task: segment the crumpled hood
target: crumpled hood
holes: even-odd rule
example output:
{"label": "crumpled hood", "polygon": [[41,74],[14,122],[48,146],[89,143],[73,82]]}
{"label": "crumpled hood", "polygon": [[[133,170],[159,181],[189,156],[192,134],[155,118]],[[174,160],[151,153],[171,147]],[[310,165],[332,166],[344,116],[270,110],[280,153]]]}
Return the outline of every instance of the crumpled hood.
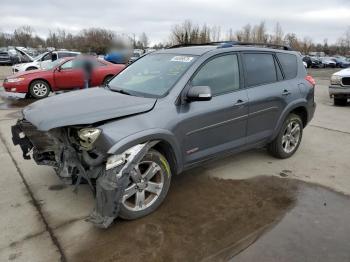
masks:
{"label": "crumpled hood", "polygon": [[90,124],[101,121],[130,115],[145,112],[151,110],[156,103],[156,99],[131,96],[118,93],[102,88],[90,88],[92,89],[74,91],[67,93],[53,96],[36,102],[28,106],[23,109],[24,118],[30,122],[41,131],[47,131],[53,128],[64,126]]}

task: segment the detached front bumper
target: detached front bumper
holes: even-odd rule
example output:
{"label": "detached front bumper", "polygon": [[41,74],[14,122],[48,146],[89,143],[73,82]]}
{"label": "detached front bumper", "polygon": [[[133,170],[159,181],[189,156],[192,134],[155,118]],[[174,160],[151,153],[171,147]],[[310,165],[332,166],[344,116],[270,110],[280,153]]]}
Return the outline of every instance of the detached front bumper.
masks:
{"label": "detached front bumper", "polygon": [[33,147],[33,145],[31,142],[25,135],[20,124],[20,121],[18,121],[15,125],[11,127],[12,136],[12,140],[14,145],[19,145],[22,151],[23,157],[25,159],[30,159],[30,155],[29,154]]}
{"label": "detached front bumper", "polygon": [[350,97],[350,87],[346,87],[340,86],[332,85],[330,86],[329,87],[329,94],[331,98],[336,97]]}

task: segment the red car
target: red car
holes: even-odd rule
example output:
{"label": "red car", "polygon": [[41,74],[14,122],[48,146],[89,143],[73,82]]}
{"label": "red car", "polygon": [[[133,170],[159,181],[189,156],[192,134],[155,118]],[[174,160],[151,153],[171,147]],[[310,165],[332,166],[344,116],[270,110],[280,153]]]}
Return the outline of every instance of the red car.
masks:
{"label": "red car", "polygon": [[[21,98],[30,97],[40,99],[48,96],[50,92],[65,91],[76,89],[82,89],[84,86],[84,72],[82,68],[83,59],[78,57],[74,58],[67,58],[58,60],[51,62],[44,66],[47,69],[41,70],[36,70],[21,72],[8,77],[4,80],[3,85],[5,89],[4,95],[8,97],[17,97]],[[90,87],[105,85],[112,77],[122,71],[125,66],[118,64],[113,64],[109,62],[95,58],[88,58],[91,62],[93,66],[91,77],[89,84]]]}

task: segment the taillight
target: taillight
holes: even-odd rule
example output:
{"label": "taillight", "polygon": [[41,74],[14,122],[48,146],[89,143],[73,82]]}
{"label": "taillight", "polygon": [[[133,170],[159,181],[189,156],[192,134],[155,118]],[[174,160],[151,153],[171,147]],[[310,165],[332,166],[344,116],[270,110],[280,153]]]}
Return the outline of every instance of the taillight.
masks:
{"label": "taillight", "polygon": [[309,75],[308,74],[305,78],[305,80],[309,82],[312,86],[313,87],[315,87],[316,83],[315,79],[311,76]]}

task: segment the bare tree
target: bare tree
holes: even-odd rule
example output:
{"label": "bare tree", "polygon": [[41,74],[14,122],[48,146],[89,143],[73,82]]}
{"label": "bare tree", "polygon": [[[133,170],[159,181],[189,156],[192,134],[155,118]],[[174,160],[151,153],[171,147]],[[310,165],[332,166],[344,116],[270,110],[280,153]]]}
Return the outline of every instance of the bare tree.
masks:
{"label": "bare tree", "polygon": [[211,40],[215,42],[220,41],[221,39],[221,28],[222,27],[218,26],[215,25],[211,27]]}
{"label": "bare tree", "polygon": [[265,22],[261,22],[260,24],[254,26],[251,34],[251,38],[252,42],[263,43],[267,42],[268,38],[268,36],[266,32],[266,29]]}
{"label": "bare tree", "polygon": [[287,34],[286,34],[284,38],[285,43],[291,47],[296,50],[301,50],[301,45],[296,35],[297,34],[291,33]]}
{"label": "bare tree", "polygon": [[278,22],[275,24],[274,33],[272,36],[272,43],[281,45],[283,44],[283,40],[284,34],[281,26],[279,22]]}
{"label": "bare tree", "polygon": [[147,34],[143,32],[140,36],[139,39],[139,41],[143,49],[147,48],[149,44],[149,40],[147,35],[145,35]]}
{"label": "bare tree", "polygon": [[114,34],[112,31],[106,29],[98,28],[88,28],[90,29],[85,29],[81,31],[81,32],[77,37],[76,41],[81,51],[86,52],[94,52],[98,54],[105,54],[112,45],[113,44]]}
{"label": "bare tree", "polygon": [[226,40],[231,41],[232,41],[236,40],[235,33],[234,35],[233,30],[231,27],[228,31],[226,38]]}
{"label": "bare tree", "polygon": [[213,28],[210,29],[207,25],[204,24],[201,29],[197,24],[193,24],[191,20],[187,20],[180,24],[176,25],[172,27],[170,39],[171,44],[188,44],[193,43],[193,44],[210,42],[211,40],[214,41],[213,38],[219,38],[218,35],[220,35],[220,28],[218,27],[215,28],[214,37],[213,36]]}
{"label": "bare tree", "polygon": [[205,24],[204,24],[201,29],[199,33],[199,43],[207,43],[211,41],[211,35],[210,28]]}
{"label": "bare tree", "polygon": [[301,49],[300,51],[305,54],[309,54],[311,52],[314,45],[311,38],[309,37],[304,37]]}
{"label": "bare tree", "polygon": [[33,35],[34,30],[29,26],[22,26],[14,30],[14,39],[18,45],[26,47],[30,46]]}

